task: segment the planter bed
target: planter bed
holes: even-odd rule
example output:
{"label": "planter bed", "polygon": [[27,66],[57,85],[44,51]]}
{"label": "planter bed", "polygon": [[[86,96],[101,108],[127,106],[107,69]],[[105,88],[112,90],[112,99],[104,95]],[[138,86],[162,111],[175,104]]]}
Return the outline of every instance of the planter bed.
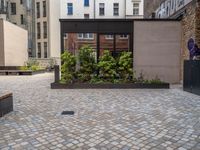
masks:
{"label": "planter bed", "polygon": [[0,70],[0,75],[33,75],[37,74],[44,73],[47,71],[45,70],[40,70],[36,71],[26,70],[28,71],[24,70],[25,71],[21,70]]}
{"label": "planter bed", "polygon": [[56,83],[52,83],[51,85],[51,89],[169,89],[170,87],[171,86],[167,83],[155,84],[136,83],[118,83],[114,84],[110,83],[98,84],[82,83],[68,84]]}
{"label": "planter bed", "polygon": [[0,92],[0,117],[2,117],[6,114],[11,112],[12,110],[13,112],[13,97],[12,93],[6,93],[8,92],[4,93],[6,92]]}

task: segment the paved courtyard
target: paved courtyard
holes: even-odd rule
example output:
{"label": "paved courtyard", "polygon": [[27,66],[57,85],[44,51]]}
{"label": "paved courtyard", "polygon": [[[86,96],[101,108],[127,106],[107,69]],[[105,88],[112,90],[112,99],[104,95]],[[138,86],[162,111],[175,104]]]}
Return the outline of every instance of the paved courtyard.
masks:
{"label": "paved courtyard", "polygon": [[[146,150],[150,149],[154,150],[169,150],[173,149],[184,150],[189,149],[196,150],[200,150],[200,97],[189,93],[184,92],[178,88],[173,88],[169,90],[141,90],[137,89],[131,90],[65,90],[50,90],[50,84],[53,80],[53,74],[48,73],[39,75],[22,77],[12,76],[0,76],[0,90],[12,91],[14,95],[14,112],[0,119],[0,149],[6,149],[10,150],[15,149],[26,149],[30,150],[35,149],[69,150],[73,149],[78,150],[133,150],[137,149]],[[71,110],[75,111],[75,116],[62,116],[61,112],[65,110]]]}

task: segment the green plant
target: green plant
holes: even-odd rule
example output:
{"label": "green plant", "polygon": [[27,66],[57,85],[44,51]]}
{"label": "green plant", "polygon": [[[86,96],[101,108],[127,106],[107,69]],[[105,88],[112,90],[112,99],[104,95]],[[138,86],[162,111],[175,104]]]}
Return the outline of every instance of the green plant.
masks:
{"label": "green plant", "polygon": [[160,78],[159,79],[157,75],[155,78],[149,81],[151,84],[160,84],[165,83],[161,81]]}
{"label": "green plant", "polygon": [[117,71],[119,75],[120,79],[124,80],[126,83],[126,81],[130,81],[133,77],[134,73],[133,75],[133,60],[131,55],[133,54],[130,52],[123,52],[120,56],[118,60],[118,64]]}
{"label": "green plant", "polygon": [[37,60],[31,59],[27,61],[26,64],[27,67],[30,68],[33,66],[39,66],[39,62]]}
{"label": "green plant", "polygon": [[96,64],[94,55],[93,50],[90,46],[86,45],[82,47],[81,48],[79,52],[79,57],[80,67],[78,76],[81,81],[83,82],[91,80],[92,75],[93,75],[96,70]]}
{"label": "green plant", "polygon": [[72,83],[74,81],[75,75],[76,64],[76,60],[75,56],[73,56],[70,52],[66,51],[61,55],[62,66],[61,67],[61,81],[67,83]]}
{"label": "green plant", "polygon": [[117,73],[116,72],[116,64],[117,64],[115,59],[113,58],[108,50],[105,50],[103,54],[100,58],[100,60],[98,64],[98,65],[100,76],[101,77],[108,81],[113,82],[113,81],[116,77]]}

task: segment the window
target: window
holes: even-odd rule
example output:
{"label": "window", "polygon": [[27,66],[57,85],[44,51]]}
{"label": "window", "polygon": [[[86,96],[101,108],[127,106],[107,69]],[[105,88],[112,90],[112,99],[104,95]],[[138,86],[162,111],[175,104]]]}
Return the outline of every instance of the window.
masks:
{"label": "window", "polygon": [[84,14],[84,19],[89,19],[89,14]]}
{"label": "window", "polygon": [[105,15],[105,4],[103,3],[99,3],[99,15],[101,16]]}
{"label": "window", "polygon": [[114,3],[113,6],[113,15],[115,16],[119,16],[119,3]]}
{"label": "window", "polygon": [[23,4],[23,0],[20,0],[20,4]]}
{"label": "window", "polygon": [[38,58],[41,58],[41,43],[38,43]]}
{"label": "window", "polygon": [[126,34],[122,34],[121,36],[120,34],[120,39],[128,39],[129,36]]}
{"label": "window", "polygon": [[43,1],[43,17],[46,17],[46,1]]}
{"label": "window", "polygon": [[47,38],[47,22],[43,22],[43,37],[46,38]]}
{"label": "window", "polygon": [[37,14],[37,18],[40,18],[40,2],[37,2],[36,4]]}
{"label": "window", "polygon": [[47,46],[47,42],[44,42],[44,58],[47,58],[48,56]]}
{"label": "window", "polygon": [[16,15],[16,3],[11,3],[11,15]]}
{"label": "window", "polygon": [[22,15],[20,17],[21,23],[23,26],[24,22],[24,16]]}
{"label": "window", "polygon": [[139,15],[139,3],[133,3],[133,15]]}
{"label": "window", "polygon": [[41,30],[40,23],[37,23],[37,39],[40,39],[41,37]]}
{"label": "window", "polygon": [[89,6],[89,0],[84,0],[84,6],[87,7]]}
{"label": "window", "polygon": [[67,3],[68,13],[68,15],[73,15],[73,3]]}
{"label": "window", "polygon": [[66,32],[64,35],[64,39],[68,39],[68,34]]}
{"label": "window", "polygon": [[90,40],[94,39],[94,34],[90,33],[82,33],[78,34],[78,39],[90,39]]}
{"label": "window", "polygon": [[112,35],[105,35],[105,39],[113,39],[115,37]]}

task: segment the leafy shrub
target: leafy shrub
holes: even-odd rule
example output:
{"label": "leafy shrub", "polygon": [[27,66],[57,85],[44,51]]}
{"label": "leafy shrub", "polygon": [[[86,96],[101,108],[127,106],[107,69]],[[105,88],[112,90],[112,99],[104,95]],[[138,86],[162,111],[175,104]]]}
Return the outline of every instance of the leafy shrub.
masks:
{"label": "leafy shrub", "polygon": [[103,55],[100,57],[100,61],[99,61],[98,65],[100,76],[101,77],[108,81],[114,82],[113,81],[115,78],[117,74],[116,71],[116,64],[117,64],[115,59],[113,58],[108,50],[105,50]]}
{"label": "leafy shrub", "polygon": [[69,52],[65,51],[61,56],[62,63],[63,63],[61,67],[61,81],[67,83],[72,83],[74,81],[75,75],[76,64],[76,60],[75,56],[74,56]]}
{"label": "leafy shrub", "polygon": [[118,60],[118,64],[117,71],[119,75],[120,79],[125,80],[123,81],[127,81],[133,78],[133,60],[131,56],[133,54],[130,52],[123,52],[120,56]]}
{"label": "leafy shrub", "polygon": [[31,59],[27,61],[26,64],[27,67],[30,68],[33,66],[39,66],[39,62],[37,60]]}
{"label": "leafy shrub", "polygon": [[80,67],[78,77],[79,75],[79,79],[83,82],[91,80],[92,75],[93,75],[96,70],[96,65],[95,58],[93,53],[93,49],[89,46],[85,45],[87,46],[84,46],[80,49],[79,54]]}

